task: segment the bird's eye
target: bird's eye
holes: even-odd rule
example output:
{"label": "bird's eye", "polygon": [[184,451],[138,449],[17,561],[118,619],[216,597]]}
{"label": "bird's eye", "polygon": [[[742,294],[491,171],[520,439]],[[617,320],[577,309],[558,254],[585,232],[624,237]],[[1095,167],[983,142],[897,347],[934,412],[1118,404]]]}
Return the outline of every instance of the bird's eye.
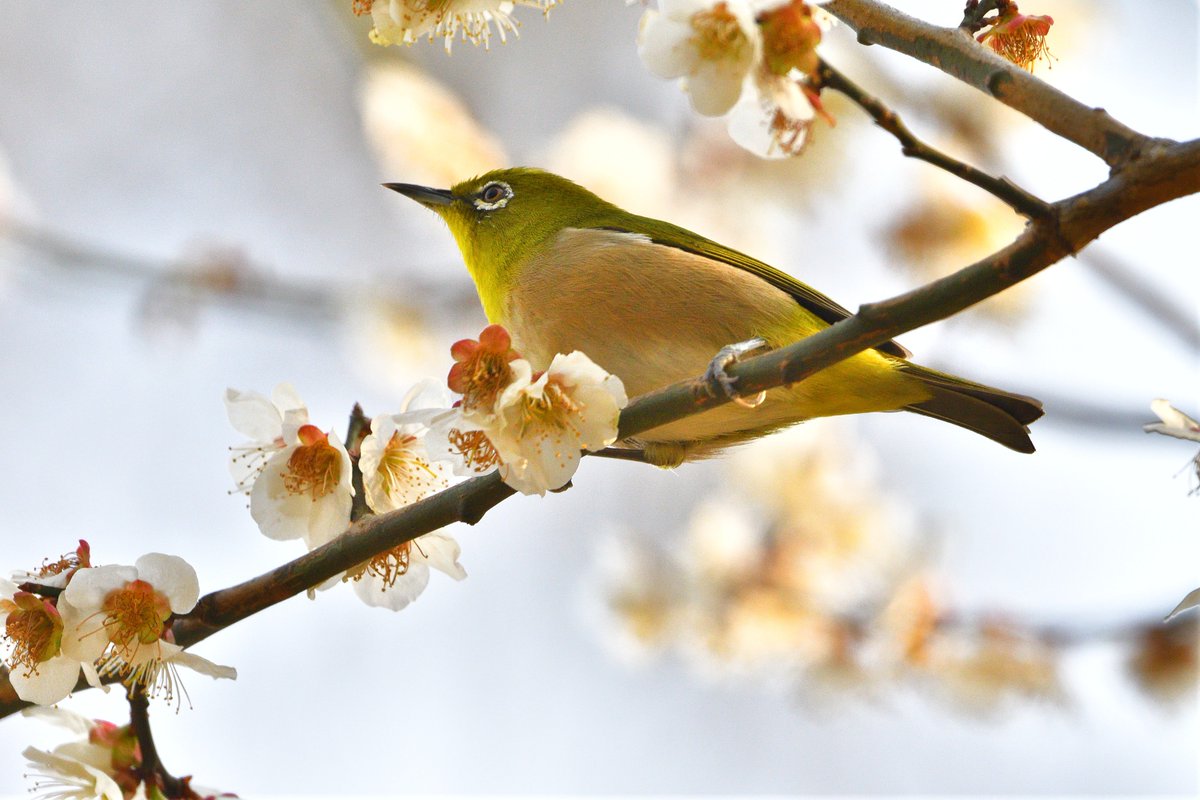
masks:
{"label": "bird's eye", "polygon": [[474,205],[483,210],[493,210],[504,206],[513,193],[508,184],[501,182],[491,182],[482,188]]}

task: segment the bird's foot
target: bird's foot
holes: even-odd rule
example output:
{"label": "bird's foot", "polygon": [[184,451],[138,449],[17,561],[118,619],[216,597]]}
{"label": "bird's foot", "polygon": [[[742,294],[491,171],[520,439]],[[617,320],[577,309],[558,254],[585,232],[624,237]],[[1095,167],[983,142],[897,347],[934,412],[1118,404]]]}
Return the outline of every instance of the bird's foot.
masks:
{"label": "bird's foot", "polygon": [[719,391],[735,403],[747,408],[755,408],[765,400],[766,392],[760,392],[752,398],[742,397],[735,388],[736,378],[729,376],[726,371],[727,367],[735,363],[743,356],[768,347],[768,343],[763,338],[756,338],[724,346],[711,361],[704,375],[710,395],[717,397]]}

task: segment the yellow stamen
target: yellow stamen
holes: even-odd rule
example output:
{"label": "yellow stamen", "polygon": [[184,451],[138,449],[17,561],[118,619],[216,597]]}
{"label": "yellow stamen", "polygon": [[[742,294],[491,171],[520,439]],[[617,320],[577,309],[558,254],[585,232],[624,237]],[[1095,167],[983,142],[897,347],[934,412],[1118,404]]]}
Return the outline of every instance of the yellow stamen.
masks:
{"label": "yellow stamen", "polygon": [[468,431],[464,432],[458,429],[452,429],[449,433],[447,438],[453,449],[462,456],[466,467],[476,472],[482,472],[500,463],[501,460],[493,444],[482,431]]}
{"label": "yellow stamen", "polygon": [[701,58],[707,61],[717,61],[725,59],[736,60],[740,59],[749,42],[740,24],[725,2],[719,2],[710,9],[695,13],[690,21],[693,32],[690,42]]}
{"label": "yellow stamen", "polygon": [[396,583],[397,579],[407,573],[411,564],[412,552],[414,548],[423,556],[427,556],[415,541],[408,541],[375,556],[358,567],[356,571],[351,572],[350,577],[356,581],[360,580],[365,576],[369,575],[379,578],[386,588],[391,588]]}
{"label": "yellow stamen", "polygon": [[524,431],[535,425],[556,430],[563,430],[574,427],[569,418],[580,411],[581,407],[575,403],[562,386],[550,380],[546,385],[541,398],[527,396],[523,401],[522,414],[522,430]]}
{"label": "yellow stamen", "polygon": [[105,614],[104,627],[106,634],[120,653],[128,654],[135,650],[139,644],[148,644],[158,641],[163,634],[166,621],[171,614],[168,599],[148,583],[139,579],[109,593],[101,606],[101,612]]}
{"label": "yellow stamen", "polygon": [[[302,444],[298,445],[288,460],[287,469],[282,476],[285,490],[292,495],[309,494],[313,502],[333,492],[338,485],[342,474],[342,460],[340,452],[328,443],[328,435],[322,434],[318,438],[301,436]],[[302,434],[313,426],[305,426],[301,430]]]}
{"label": "yellow stamen", "polygon": [[403,436],[397,431],[392,436],[385,448],[378,467],[381,488],[384,494],[390,496],[406,487],[417,487],[421,482],[422,472],[435,479],[439,476],[428,462],[413,453],[412,446],[418,440],[412,435]]}
{"label": "yellow stamen", "polygon": [[19,593],[12,601],[0,601],[6,610],[11,609],[5,624],[4,638],[12,642],[11,668],[23,667],[25,676],[37,674],[39,665],[60,653],[63,625],[61,618],[48,602],[28,593]]}

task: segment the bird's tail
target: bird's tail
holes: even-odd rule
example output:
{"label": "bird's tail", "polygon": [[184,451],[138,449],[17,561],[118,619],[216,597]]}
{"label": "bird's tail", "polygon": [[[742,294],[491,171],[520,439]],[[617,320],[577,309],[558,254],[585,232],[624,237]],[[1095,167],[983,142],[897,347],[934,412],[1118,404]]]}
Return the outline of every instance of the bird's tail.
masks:
{"label": "bird's tail", "polygon": [[905,410],[954,424],[977,433],[1018,452],[1032,453],[1035,449],[1029,436],[1028,425],[1043,415],[1042,403],[1034,398],[993,388],[911,363],[905,363],[902,368],[905,373],[917,378],[933,393],[930,399],[908,406]]}

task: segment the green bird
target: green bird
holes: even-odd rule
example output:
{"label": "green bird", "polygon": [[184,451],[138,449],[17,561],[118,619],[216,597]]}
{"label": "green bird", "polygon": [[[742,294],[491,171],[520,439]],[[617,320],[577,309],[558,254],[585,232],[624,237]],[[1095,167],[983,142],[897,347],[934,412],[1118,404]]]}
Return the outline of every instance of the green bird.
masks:
{"label": "green bird", "polygon": [[[731,389],[721,367],[733,352],[792,344],[850,315],[846,309],[789,275],[751,257],[673,224],[627,212],[563,177],[530,167],[495,170],[446,190],[399,183],[383,184],[438,213],[453,233],[489,320],[508,328],[515,346],[536,370],[546,369],[555,354],[581,350],[606,371],[621,377],[630,398],[707,372]],[[1044,414],[1039,401],[922,367],[907,360],[908,352],[893,341],[858,354],[793,385],[770,390],[756,408],[733,402],[647,431],[625,444],[643,449],[647,461],[666,467],[707,455],[809,418],[902,409],[958,425],[1024,454],[1035,451],[1026,426]]]}

